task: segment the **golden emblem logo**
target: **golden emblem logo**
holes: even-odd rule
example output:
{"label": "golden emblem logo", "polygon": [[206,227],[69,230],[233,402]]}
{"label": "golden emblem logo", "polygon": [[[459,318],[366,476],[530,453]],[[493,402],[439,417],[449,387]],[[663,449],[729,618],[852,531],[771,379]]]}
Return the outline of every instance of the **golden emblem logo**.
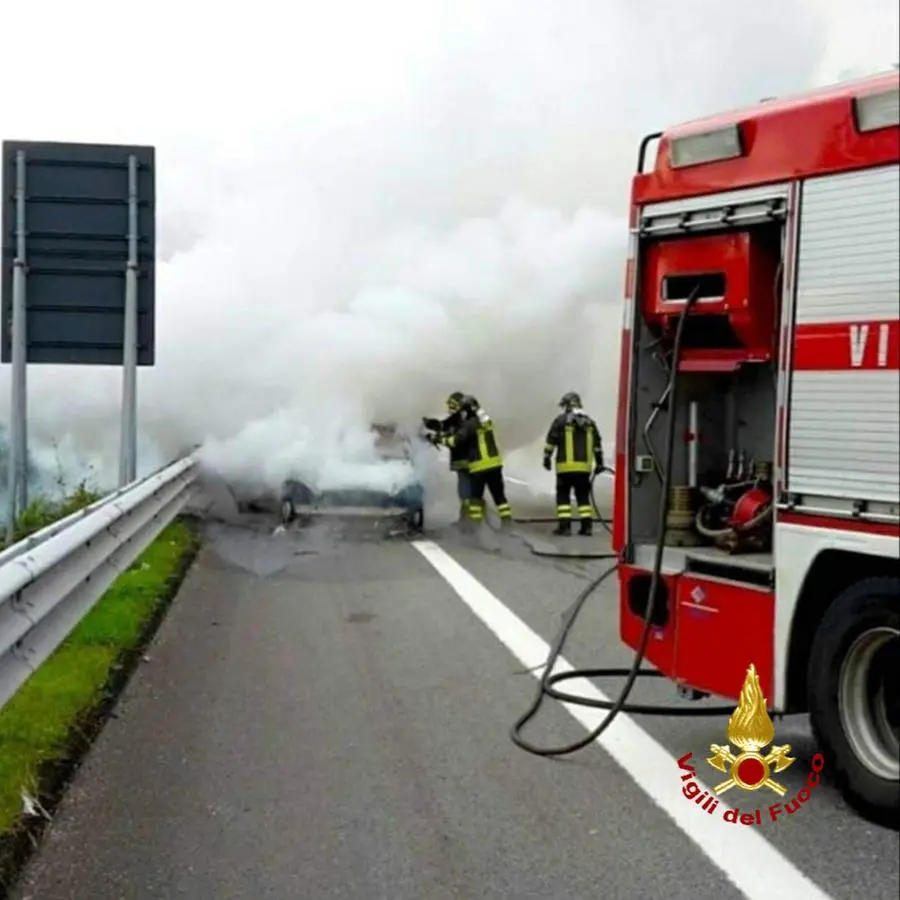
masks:
{"label": "golden emblem logo", "polygon": [[[753,791],[768,788],[780,796],[784,796],[787,789],[772,778],[772,773],[781,773],[797,760],[788,755],[791,751],[790,744],[774,745],[775,729],[766,707],[766,699],[763,695],[755,666],[750,664],[741,692],[738,705],[729,719],[727,729],[728,745],[711,744],[709,750],[713,755],[706,760],[712,767],[728,775],[726,780],[713,787],[714,794],[719,795],[736,786],[746,791]],[[740,750],[736,755],[731,752],[732,743]],[[772,746],[766,754],[762,752],[768,745]]]}
{"label": "golden emblem logo", "polygon": [[[767,710],[766,699],[762,692],[756,668],[750,664],[740,693],[739,702],[729,719],[726,731],[729,743],[725,745],[711,744],[709,750],[713,755],[705,762],[729,777],[711,789],[699,781],[695,766],[690,763],[694,755],[689,752],[676,761],[681,774],[683,796],[709,815],[717,814],[720,801],[715,797],[735,787],[752,793],[766,787],[783,798],[788,789],[771,777],[790,767],[797,760],[790,756],[790,744],[774,745],[775,729]],[[824,763],[823,754],[816,752],[810,762],[811,770],[795,796],[783,803],[775,802],[763,809],[759,808],[743,811],[738,807],[723,809],[720,816],[725,822],[747,826],[760,826],[767,819],[774,822],[784,815],[793,815],[810,799],[812,791],[819,785]],[[738,749],[737,753],[732,752],[732,745]]]}

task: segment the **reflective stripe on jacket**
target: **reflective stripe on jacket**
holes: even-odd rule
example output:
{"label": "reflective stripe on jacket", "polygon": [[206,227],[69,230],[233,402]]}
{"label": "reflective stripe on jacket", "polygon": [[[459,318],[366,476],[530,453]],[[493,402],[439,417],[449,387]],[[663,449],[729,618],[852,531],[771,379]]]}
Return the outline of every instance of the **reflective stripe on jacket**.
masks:
{"label": "reflective stripe on jacket", "polygon": [[[469,465],[469,461],[466,448],[454,445],[452,446],[448,444],[450,460],[450,470],[455,471],[468,469]],[[456,411],[447,416],[441,423],[441,428],[440,437],[451,435],[458,429],[462,422],[460,411]]]}
{"label": "reflective stripe on jacket", "polygon": [[561,473],[590,472],[595,467],[599,467],[599,462],[602,457],[602,445],[600,433],[594,420],[584,412],[577,411],[560,413],[552,422],[546,437],[544,451],[546,458],[556,453],[556,472]]}
{"label": "reflective stripe on jacket", "polygon": [[480,420],[473,417],[465,420],[456,432],[440,438],[441,443],[450,448],[458,448],[468,461],[469,472],[476,473],[486,471],[502,466],[503,460],[497,443],[492,421],[486,417]]}

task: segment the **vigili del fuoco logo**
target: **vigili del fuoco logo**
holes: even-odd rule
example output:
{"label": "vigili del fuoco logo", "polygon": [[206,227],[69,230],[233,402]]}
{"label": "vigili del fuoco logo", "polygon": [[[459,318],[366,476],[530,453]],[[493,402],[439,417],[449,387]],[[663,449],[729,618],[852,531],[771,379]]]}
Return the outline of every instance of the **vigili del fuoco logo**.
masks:
{"label": "vigili del fuoco logo", "polygon": [[[767,711],[766,699],[762,693],[755,665],[751,663],[742,688],[738,705],[730,717],[726,731],[728,743],[724,745],[712,744],[709,749],[712,754],[705,762],[728,777],[713,787],[711,793],[703,788],[696,779],[696,768],[690,764],[693,754],[689,752],[677,761],[682,774],[684,796],[709,814],[714,816],[719,806],[718,796],[734,788],[750,793],[765,790],[784,798],[788,789],[773,777],[790,767],[797,760],[790,756],[790,744],[776,745],[774,725]],[[764,817],[773,822],[784,814],[794,814],[809,800],[811,793],[820,783],[820,774],[824,767],[824,758],[820,752],[812,757],[810,771],[805,784],[795,796],[783,803],[775,801],[764,808],[757,806],[742,812],[738,806],[723,810],[722,817],[727,822],[748,825],[761,825]],[[731,744],[737,748],[738,753],[732,753]]]}

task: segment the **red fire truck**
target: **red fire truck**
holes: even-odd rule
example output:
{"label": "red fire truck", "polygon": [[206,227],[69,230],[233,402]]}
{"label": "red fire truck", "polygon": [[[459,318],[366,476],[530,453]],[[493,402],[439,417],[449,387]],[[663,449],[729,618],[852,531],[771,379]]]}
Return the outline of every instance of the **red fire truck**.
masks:
{"label": "red fire truck", "polygon": [[[647,628],[646,658],[690,696],[737,698],[751,663],[774,713],[809,713],[817,744],[847,798],[855,807],[896,815],[900,793],[900,460],[900,81],[895,71],[685,124],[644,138],[632,189],[616,444],[614,547],[620,558],[620,634],[635,649]],[[676,431],[671,460],[664,454],[662,438],[673,392]],[[664,545],[653,601],[650,582],[658,541]],[[684,306],[690,305],[677,355],[673,338]],[[667,481],[668,515],[661,535],[658,511]],[[655,167],[643,171],[650,143],[657,142]]]}

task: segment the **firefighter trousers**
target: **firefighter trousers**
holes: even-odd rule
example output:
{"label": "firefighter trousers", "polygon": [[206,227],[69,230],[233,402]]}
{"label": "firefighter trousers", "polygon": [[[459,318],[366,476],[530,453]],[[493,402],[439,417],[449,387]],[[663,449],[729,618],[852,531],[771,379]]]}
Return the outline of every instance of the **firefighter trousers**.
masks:
{"label": "firefighter trousers", "polygon": [[457,481],[457,493],[460,506],[460,519],[468,515],[468,508],[471,495],[471,477],[468,469],[456,469]]}
{"label": "firefighter trousers", "polygon": [[483,521],[485,514],[485,489],[489,491],[494,501],[499,516],[502,522],[510,521],[512,517],[511,508],[506,496],[502,465],[488,470],[469,473],[470,480],[469,517],[475,522]]}
{"label": "firefighter trousers", "polygon": [[591,497],[591,478],[589,472],[569,472],[556,474],[556,489],[557,517],[560,523],[568,523],[572,518],[571,495],[574,491],[577,506],[578,518],[583,522],[593,522],[593,509]]}

